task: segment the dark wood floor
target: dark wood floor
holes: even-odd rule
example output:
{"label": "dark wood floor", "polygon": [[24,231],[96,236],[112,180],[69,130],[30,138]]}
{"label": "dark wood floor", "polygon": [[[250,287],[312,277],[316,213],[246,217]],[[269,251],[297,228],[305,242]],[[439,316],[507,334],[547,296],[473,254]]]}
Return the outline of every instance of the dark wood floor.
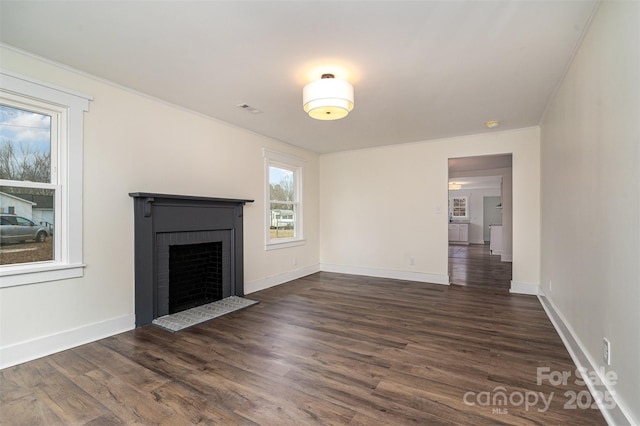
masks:
{"label": "dark wood floor", "polygon": [[[537,367],[547,367],[552,371],[574,371],[574,365],[540,305],[534,296],[510,295],[502,289],[438,285],[326,273],[319,273],[248,296],[261,302],[249,308],[174,334],[152,326],[141,328],[0,371],[0,425],[219,424],[297,425],[312,424],[358,425],[531,424],[577,425],[606,424],[598,411],[591,409],[565,409],[567,391],[585,391],[571,380],[562,387],[536,383]],[[548,411],[542,401],[526,409],[520,397],[532,400],[534,394],[551,401]],[[512,401],[505,406],[493,398],[503,393]]]}
{"label": "dark wood floor", "polygon": [[503,289],[507,290],[510,288],[512,275],[512,262],[501,262],[501,255],[490,255],[489,244],[484,245],[449,245],[449,270],[451,282],[453,284],[478,287],[490,289]]}

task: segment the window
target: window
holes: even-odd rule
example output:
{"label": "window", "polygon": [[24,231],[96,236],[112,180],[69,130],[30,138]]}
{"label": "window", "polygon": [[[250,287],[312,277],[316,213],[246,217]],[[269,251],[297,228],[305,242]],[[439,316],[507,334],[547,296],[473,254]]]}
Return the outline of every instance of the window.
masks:
{"label": "window", "polygon": [[467,197],[452,197],[450,200],[450,216],[453,218],[468,218],[468,211],[467,207],[468,203]]}
{"label": "window", "polygon": [[82,276],[82,146],[83,114],[88,108],[88,97],[4,71],[0,75],[0,212],[2,219],[0,230],[0,275],[3,287],[55,280]]}
{"label": "window", "polygon": [[304,161],[294,157],[264,149],[266,181],[265,201],[266,207],[266,249],[282,248],[302,244],[303,240],[301,188],[302,188],[302,173]]}
{"label": "window", "polygon": [[56,260],[55,241],[55,203],[56,193],[59,189],[56,167],[51,167],[55,162],[58,133],[57,129],[62,111],[32,100],[24,102],[17,96],[3,95],[0,101],[0,179],[3,183],[0,187],[0,212],[9,223],[0,225],[0,243],[4,252],[0,260],[1,265],[43,262]]}

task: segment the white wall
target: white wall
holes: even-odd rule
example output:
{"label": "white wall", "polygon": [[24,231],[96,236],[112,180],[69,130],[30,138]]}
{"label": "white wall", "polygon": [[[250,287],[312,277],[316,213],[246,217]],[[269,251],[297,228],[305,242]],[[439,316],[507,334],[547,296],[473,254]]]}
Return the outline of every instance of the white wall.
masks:
{"label": "white wall", "polygon": [[539,243],[540,239],[539,198],[539,128],[529,128],[516,131],[491,133],[448,139],[323,155],[320,160],[320,191],[322,202],[320,208],[321,238],[320,253],[321,267],[327,270],[421,280],[429,282],[448,283],[448,158],[513,153],[513,282],[537,292],[539,281]]}
{"label": "white wall", "polygon": [[[316,271],[318,267],[318,156],[313,154],[116,87],[20,53],[2,48],[2,65],[4,69],[92,96],[89,112],[85,114],[84,141],[84,260],[87,266],[83,278],[0,289],[0,343],[3,366],[14,363],[133,327],[134,285],[133,221],[133,201],[128,194],[136,191],[232,198],[256,199],[245,207],[245,289],[250,292]],[[306,245],[288,249],[264,251],[264,172],[263,147],[297,156],[307,161],[304,176],[304,200]]]}
{"label": "white wall", "polygon": [[617,411],[612,412],[614,424],[640,424],[640,127],[640,2],[602,2],[565,79],[544,117],[541,135],[542,200],[542,286],[546,301],[573,342],[573,352],[591,369],[599,369],[603,364],[602,347],[605,336],[611,341],[611,365],[604,368],[617,374],[619,380],[613,388],[619,406],[629,414],[626,420]]}

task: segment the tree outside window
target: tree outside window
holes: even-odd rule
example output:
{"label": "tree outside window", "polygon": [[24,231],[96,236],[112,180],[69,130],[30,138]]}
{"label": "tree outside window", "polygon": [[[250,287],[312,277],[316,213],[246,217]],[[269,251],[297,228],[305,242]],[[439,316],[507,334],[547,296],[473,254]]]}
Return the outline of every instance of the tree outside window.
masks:
{"label": "tree outside window", "polygon": [[0,248],[3,252],[0,261],[1,265],[50,261],[55,259],[54,241],[55,237],[55,193],[57,189],[57,177],[51,161],[57,145],[57,122],[60,115],[55,111],[49,111],[36,105],[25,105],[5,99],[0,106],[0,212],[4,221],[0,228]]}
{"label": "tree outside window", "polygon": [[302,221],[302,176],[304,161],[295,157],[264,149],[266,180],[266,250],[283,248],[304,243]]}
{"label": "tree outside window", "polygon": [[70,90],[0,69],[0,215],[2,236],[10,236],[0,240],[0,288],[83,277],[83,207],[83,116],[89,109],[90,97]]}
{"label": "tree outside window", "polygon": [[296,238],[296,221],[295,221],[297,205],[295,198],[295,171],[284,168],[270,165],[269,170],[270,215],[270,239]]}

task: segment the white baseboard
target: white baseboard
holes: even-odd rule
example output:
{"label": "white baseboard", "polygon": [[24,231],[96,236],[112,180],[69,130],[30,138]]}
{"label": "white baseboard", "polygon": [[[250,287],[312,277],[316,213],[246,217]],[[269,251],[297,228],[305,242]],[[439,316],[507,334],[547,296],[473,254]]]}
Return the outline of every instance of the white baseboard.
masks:
{"label": "white baseboard", "polygon": [[521,282],[513,281],[511,281],[510,293],[518,294],[533,295],[538,295],[540,290],[539,285],[537,284]]}
{"label": "white baseboard", "polygon": [[262,290],[300,278],[307,276],[320,271],[319,265],[315,265],[315,266],[289,271],[285,273],[266,278],[244,283],[244,288],[245,294],[248,294]]}
{"label": "white baseboard", "polygon": [[22,342],[0,348],[0,369],[19,364],[104,338],[135,328],[135,314],[129,314],[124,316],[119,317],[95,323]]}
{"label": "white baseboard", "polygon": [[599,380],[584,380],[588,388],[592,395],[605,395],[611,398],[615,403],[612,408],[606,408],[601,405],[604,398],[594,398],[598,405],[605,419],[609,425],[629,425],[638,424],[629,413],[631,412],[620,404],[614,389],[610,389],[607,385],[607,381],[602,375],[603,371],[599,368],[599,364],[594,361],[566,319],[549,298],[541,291],[538,297],[548,317],[561,338],[572,359],[578,368],[585,370],[590,378],[595,373]]}
{"label": "white baseboard", "polygon": [[501,262],[511,262],[513,261],[513,257],[512,254],[501,254]]}
{"label": "white baseboard", "polygon": [[418,272],[369,268],[330,264],[321,264],[320,267],[321,271],[347,274],[365,276],[369,276],[381,278],[387,278],[436,284],[450,285],[449,275],[433,274]]}

